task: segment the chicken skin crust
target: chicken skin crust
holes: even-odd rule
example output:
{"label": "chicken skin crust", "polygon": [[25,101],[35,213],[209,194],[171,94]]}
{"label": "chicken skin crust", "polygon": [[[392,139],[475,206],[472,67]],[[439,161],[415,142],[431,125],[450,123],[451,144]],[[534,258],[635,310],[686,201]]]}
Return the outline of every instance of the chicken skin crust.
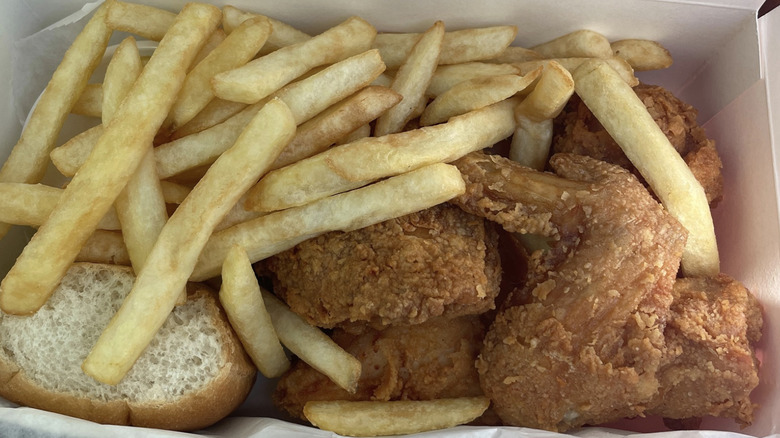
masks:
{"label": "chicken skin crust", "polygon": [[[703,186],[709,203],[714,208],[723,196],[723,178],[721,173],[722,163],[713,140],[709,139],[704,130],[697,122],[697,112],[695,108],[679,99],[663,87],[641,84],[633,88],[651,115],[689,167],[695,177]],[[562,112],[555,120],[555,133],[553,143],[553,151],[557,153],[574,153],[613,163],[630,170],[639,176],[631,162],[582,101],[575,94]]]}
{"label": "chicken skin crust", "polygon": [[549,162],[558,175],[537,172],[497,156],[471,154],[455,162],[467,183],[466,193],[453,201],[468,211],[494,219],[509,229],[553,237],[557,243],[548,251],[531,254],[529,281],[521,295],[533,297],[531,304],[513,305],[499,312],[486,336],[478,364],[482,389],[492,401],[494,410],[505,424],[560,431],[644,414],[659,390],[658,371],[663,363],[665,348],[663,333],[672,299],[672,290],[687,234],[681,225],[662,208],[635,177],[620,167],[580,155],[557,154]]}
{"label": "chicken skin crust", "polygon": [[492,225],[451,205],[445,204],[347,233],[333,232],[304,242],[291,249],[269,259],[266,266],[275,276],[274,289],[294,311],[316,326],[331,328],[342,324],[365,323],[380,328],[393,324],[417,324],[438,316],[453,317],[481,313],[494,308],[499,289],[501,272],[496,232]]}

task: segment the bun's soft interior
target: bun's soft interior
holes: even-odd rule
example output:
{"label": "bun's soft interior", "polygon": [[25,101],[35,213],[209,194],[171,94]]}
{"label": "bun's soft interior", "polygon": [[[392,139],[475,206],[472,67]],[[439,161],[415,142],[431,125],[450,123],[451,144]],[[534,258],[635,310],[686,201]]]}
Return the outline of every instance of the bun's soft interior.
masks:
{"label": "bun's soft interior", "polygon": [[203,388],[219,373],[224,355],[220,334],[213,324],[213,314],[204,310],[202,295],[189,299],[185,305],[177,306],[154,340],[123,380],[116,387],[98,383],[81,371],[81,364],[132,286],[135,277],[129,269],[95,264],[76,264],[70,270],[60,286],[44,306],[35,315],[23,317],[0,314],[0,360],[13,363],[23,370],[29,380],[49,390],[102,401],[122,400],[132,403],[170,402],[178,397]]}

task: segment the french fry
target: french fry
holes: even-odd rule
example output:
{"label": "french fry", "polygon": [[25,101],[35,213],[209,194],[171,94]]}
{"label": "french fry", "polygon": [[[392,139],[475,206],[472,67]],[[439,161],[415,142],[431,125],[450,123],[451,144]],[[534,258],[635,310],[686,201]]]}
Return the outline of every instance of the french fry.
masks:
{"label": "french fry", "polygon": [[116,0],[109,10],[105,20],[107,25],[114,30],[122,31],[134,34],[153,41],[161,41],[176,18],[175,13],[151,6],[135,3],[130,3]]}
{"label": "french fry", "polygon": [[409,52],[406,60],[402,63],[391,84],[391,88],[402,96],[402,100],[378,118],[374,127],[375,135],[380,136],[400,132],[408,121],[413,118],[413,114],[425,98],[425,92],[430,82],[437,65],[442,46],[445,31],[443,22],[437,21],[431,28],[421,35],[418,41]]}
{"label": "french fry", "polygon": [[227,252],[235,243],[244,247],[253,263],[290,248],[306,239],[334,230],[350,231],[437,205],[463,193],[466,185],[457,169],[450,165],[437,163],[355,190],[330,197],[302,206],[273,213],[233,226],[213,235],[202,252],[192,276],[191,281],[202,281],[218,275]]}
{"label": "french fry", "polygon": [[608,40],[601,34],[592,30],[582,29],[567,34],[541,44],[532,47],[530,48],[545,58],[584,57],[588,57],[607,58],[613,55],[612,49]]}
{"label": "french fry", "polygon": [[268,96],[313,68],[345,59],[363,52],[370,48],[377,31],[368,23],[357,17],[351,17],[342,23],[302,43],[282,48],[248,63],[241,67],[218,74],[213,77],[211,83],[215,95],[223,99],[250,104],[255,103]]}
{"label": "french fry", "polygon": [[532,69],[522,72],[519,67],[509,64],[495,64],[480,62],[467,63],[451,65],[439,66],[433,76],[426,92],[427,96],[436,97],[442,94],[457,84],[464,81],[489,76],[517,74],[527,75]]}
{"label": "french fry", "polygon": [[191,187],[169,181],[160,181],[162,191],[166,204],[181,204],[183,201],[189,194],[191,190]]}
{"label": "french fry", "polygon": [[[89,78],[101,60],[112,32],[105,24],[107,10],[113,2],[108,1],[101,5],[70,46],[39,99],[28,120],[18,141],[0,170],[0,182],[13,182],[36,183],[41,181],[48,165],[48,157],[66,118],[78,100],[86,85]],[[6,234],[10,226],[0,222],[0,239]]]}
{"label": "french fry", "polygon": [[246,108],[246,104],[228,101],[217,98],[213,98],[206,107],[202,110],[192,119],[171,134],[171,140],[175,140],[193,134],[203,131],[219,124]]}
{"label": "french fry", "polygon": [[637,39],[626,39],[612,42],[611,47],[615,56],[625,59],[632,68],[637,71],[642,71],[664,69],[669,67],[673,64],[673,59],[669,51],[656,41]]}
{"label": "french fry", "polygon": [[515,129],[513,108],[517,101],[511,99],[450,119],[447,123],[380,137],[373,137],[336,147],[309,158],[269,173],[247,193],[247,208],[258,211],[272,211],[305,204],[333,194],[356,188],[383,177],[395,175],[433,163],[452,161],[470,152],[482,149],[510,136]]}
{"label": "french fry", "polygon": [[204,59],[217,47],[226,39],[227,35],[224,30],[217,28],[212,34],[196,56],[191,65],[188,73]]}
{"label": "french fry", "polygon": [[499,55],[486,61],[490,62],[502,64],[520,63],[524,62],[544,59],[544,57],[537,52],[533,50],[521,47],[513,46],[509,46]]}
{"label": "french fry", "polygon": [[509,154],[510,159],[538,170],[543,170],[546,164],[552,142],[553,130],[553,119],[561,112],[571,96],[574,92],[574,82],[568,70],[554,60],[550,60],[545,66],[538,81],[532,91],[515,107],[515,114],[517,122],[517,128],[513,136]]}
{"label": "french fry", "polygon": [[461,82],[437,97],[427,106],[420,118],[420,126],[426,126],[436,124],[447,121],[451,117],[463,114],[501,101],[513,96],[534,83],[538,74],[531,73],[525,76],[513,75],[502,75],[481,77]]}
{"label": "french fry", "polygon": [[103,92],[102,94],[103,98],[101,108],[101,117],[103,125],[107,125],[113,117],[127,93],[140,74],[142,67],[140,56],[135,40],[131,37],[127,37],[120,44],[115,51],[107,67],[104,80],[102,87]]}
{"label": "french fry", "polygon": [[[592,58],[575,57],[573,58],[554,58],[536,61],[528,61],[523,63],[517,64],[523,74],[543,66],[552,61],[557,62],[571,72],[575,69],[582,63]],[[628,84],[633,87],[639,84],[639,80],[634,74],[634,70],[625,59],[615,56],[607,58],[603,58],[624,80]]]}
{"label": "french fry", "polygon": [[240,223],[255,219],[263,215],[263,213],[252,211],[245,208],[245,196],[242,196],[229,211],[218,225],[215,227],[214,232],[220,231]]}
{"label": "french fry", "polygon": [[335,145],[340,145],[350,143],[371,136],[371,128],[370,124],[365,124],[343,137],[336,141]]}
{"label": "french fry", "polygon": [[246,127],[234,145],[222,154],[166,223],[124,303],[104,331],[82,365],[83,370],[98,381],[108,384],[117,384],[132,366],[167,318],[186,283],[202,250],[214,228],[250,185],[266,171],[281,150],[291,139],[295,130],[295,123],[288,109],[281,100],[273,99],[266,104]]}
{"label": "french fry", "polygon": [[102,84],[96,83],[91,84],[87,84],[71,111],[71,113],[90,117],[100,118],[102,111],[102,103],[103,95]]}
{"label": "french fry", "polygon": [[702,186],[694,177],[689,168],[647,111],[646,107],[636,94],[608,64],[597,59],[582,63],[572,74],[577,93],[645,179],[666,208],[689,232],[682,258],[682,270],[686,276],[712,276],[720,273],[718,252],[710,209]]}
{"label": "french fry", "polygon": [[401,96],[389,88],[374,86],[370,86],[365,88],[298,127],[295,137],[277,159],[271,169],[276,169],[316,154],[326,149],[340,139],[375,119],[401,100]]}
{"label": "french fry", "polygon": [[[516,26],[494,26],[496,27],[474,28],[446,32],[439,59],[439,64],[456,64],[490,59],[502,53],[516,37],[517,31]],[[420,33],[379,33],[373,46],[379,50],[389,70],[394,70],[401,66],[420,37]]]}
{"label": "french fry", "polygon": [[[314,75],[289,85],[274,94],[287,104],[295,119],[297,124],[302,124],[335,103],[363,88],[385,69],[377,50],[370,50],[334,64]],[[173,141],[155,148],[158,173],[161,179],[166,179],[190,169],[211,163],[234,142],[241,130],[259,109],[262,104],[256,104],[247,108],[220,124],[196,134]]]}
{"label": "french fry", "polygon": [[114,264],[126,266],[130,266],[130,258],[125,246],[121,232],[116,231],[96,230],[86,241],[76,257],[75,261],[80,262]]}
{"label": "french fry", "polygon": [[245,250],[238,246],[234,246],[228,254],[223,265],[222,274],[222,282],[219,294],[220,301],[230,322],[246,351],[259,371],[266,377],[271,378],[279,377],[290,367],[290,363],[281,345],[277,334],[265,305],[258,282]]}
{"label": "french fry", "polygon": [[[261,51],[261,55],[269,53],[280,48],[304,42],[312,38],[311,36],[293,27],[288,24],[270,17],[265,17],[271,22],[273,30],[266,44]],[[251,18],[261,16],[261,15],[243,11],[229,5],[223,6],[223,27],[226,33],[230,33],[244,21]]]}
{"label": "french fry", "polygon": [[107,126],[86,162],[73,178],[63,193],[62,200],[24,249],[0,285],[0,307],[8,313],[27,314],[35,312],[50,296],[85,242],[96,228],[99,221],[107,212],[151,146],[154,136],[164,119],[184,78],[187,66],[219,22],[219,9],[201,4],[188,4],[182,10],[119,109],[113,121]]}
{"label": "french fry", "polygon": [[306,418],[316,427],[347,436],[382,436],[412,434],[452,427],[470,422],[481,416],[489,406],[490,400],[485,397],[464,397],[460,398],[425,400],[372,401],[309,401],[304,405],[303,412]]}
{"label": "french fry", "polygon": [[220,44],[215,48],[198,64],[189,72],[176,101],[172,108],[164,127],[172,131],[177,129],[193,119],[215,97],[209,85],[211,80],[217,74],[242,66],[251,60],[265,43],[271,32],[271,23],[263,17],[256,17],[244,22],[237,28]]}
{"label": "french fry", "polygon": [[362,368],[361,362],[347,352],[319,329],[311,325],[293,311],[271,293],[261,288],[262,296],[274,327],[282,343],[292,352],[315,369],[328,377],[340,387],[352,394],[356,391]]}
{"label": "french fry", "polygon": [[104,128],[102,124],[88,129],[73,137],[62,145],[53,149],[50,153],[50,159],[59,172],[68,177],[72,177],[84,163],[92,150],[104,132]]}
{"label": "french fry", "polygon": [[[0,204],[4,206],[0,211],[0,221],[11,224],[37,227],[43,224],[55,207],[61,196],[63,190],[58,188],[39,184],[13,183],[0,183]],[[111,208],[98,224],[98,228],[104,230],[119,230],[121,227],[115,211]]]}

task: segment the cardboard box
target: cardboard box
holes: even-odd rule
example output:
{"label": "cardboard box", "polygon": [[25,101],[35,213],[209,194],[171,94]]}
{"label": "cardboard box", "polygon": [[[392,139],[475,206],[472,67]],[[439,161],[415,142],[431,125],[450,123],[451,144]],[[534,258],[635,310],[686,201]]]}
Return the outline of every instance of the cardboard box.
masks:
{"label": "cardboard box", "polygon": [[[761,405],[753,425],[742,430],[732,422],[706,418],[704,428],[765,437],[779,432],[780,390],[777,386],[780,375],[780,292],[780,230],[777,177],[780,123],[780,10],[755,20],[761,0],[663,1],[645,0],[612,1],[608,0],[547,2],[543,0],[474,2],[458,0],[410,1],[291,0],[283,2],[235,0],[230,4],[263,13],[315,34],[353,15],[361,15],[381,31],[419,31],[428,27],[434,19],[442,19],[450,30],[471,26],[514,24],[520,28],[516,45],[531,46],[576,29],[588,28],[602,33],[612,40],[631,37],[657,40],[669,49],[676,60],[671,69],[639,75],[643,81],[663,85],[697,108],[709,136],[713,137],[724,161],[725,197],[714,213],[722,261],[722,270],[744,282],[760,299],[765,309],[765,332],[760,351],[762,366],[760,387],[754,392],[754,401]],[[76,33],[60,19],[80,10],[85,0],[7,0],[0,18],[0,129],[0,160],[4,160],[17,140],[26,114],[56,65],[40,61],[46,53],[32,53],[24,48],[29,36],[48,26],[46,51],[62,54]],[[0,399],[0,436],[54,435],[85,436],[185,436],[177,433],[101,426],[27,408],[18,408]],[[236,416],[204,432],[211,436],[328,436],[332,434],[255,416],[274,414],[266,395],[269,385],[262,380]],[[17,229],[0,243],[0,276],[9,269],[29,234]],[[508,428],[496,429],[460,428],[447,432],[447,436],[540,436],[548,433]],[[657,422],[628,421],[619,426],[644,431],[657,429]],[[172,10],[178,10],[184,2],[172,0],[144,0],[149,4]],[[605,429],[583,429],[577,435],[610,435]],[[20,77],[12,77],[13,69],[21,69],[30,88],[20,86]],[[677,432],[670,435],[690,435],[697,432]]]}

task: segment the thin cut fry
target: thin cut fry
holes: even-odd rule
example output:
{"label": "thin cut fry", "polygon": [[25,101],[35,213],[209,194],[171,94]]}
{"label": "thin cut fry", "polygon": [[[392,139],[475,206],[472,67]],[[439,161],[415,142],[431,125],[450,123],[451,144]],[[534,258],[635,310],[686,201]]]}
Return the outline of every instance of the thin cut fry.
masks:
{"label": "thin cut fry", "polygon": [[637,71],[643,71],[669,68],[673,64],[673,59],[669,51],[656,41],[637,39],[627,39],[612,42],[611,47],[615,56],[625,59],[632,68]]}
{"label": "thin cut fry", "polygon": [[226,39],[226,33],[221,29],[216,29],[208,39],[191,64],[189,72],[202,61],[217,47]]}
{"label": "thin cut fry", "polygon": [[[13,148],[7,160],[0,169],[0,182],[12,182],[35,183],[40,182],[47,168],[49,154],[54,147],[58,135],[67,116],[71,111],[85,87],[89,78],[101,60],[112,32],[104,23],[107,10],[113,2],[107,0],[95,13],[67,51],[33,110],[17,144]],[[10,225],[0,223],[0,239],[7,233]]]}
{"label": "thin cut fry", "polygon": [[115,264],[125,266],[130,266],[130,259],[125,246],[121,232],[101,230],[96,230],[87,240],[80,250],[74,261],[81,262]]}
{"label": "thin cut fry", "polygon": [[[39,184],[11,183],[0,183],[0,203],[3,207],[0,211],[0,221],[11,224],[37,227],[43,224],[55,207],[61,196],[63,189]],[[120,230],[120,225],[115,210],[110,209],[99,223],[97,228],[105,230]]]}
{"label": "thin cut fry", "polygon": [[335,145],[340,145],[350,143],[371,136],[371,128],[370,124],[365,124],[343,137],[336,141]]}
{"label": "thin cut fry", "polygon": [[247,188],[265,172],[281,150],[293,136],[296,127],[289,111],[281,100],[273,99],[262,109],[244,130],[234,146],[221,155],[167,222],[123,304],[100,337],[82,365],[83,370],[98,381],[109,384],[117,384],[132,366],[165,321],[185,285],[202,250],[214,228]]}
{"label": "thin cut fry", "polygon": [[191,187],[181,184],[176,183],[169,181],[160,181],[163,194],[166,204],[181,204],[183,201],[189,194],[191,190]]}
{"label": "thin cut fry", "polygon": [[[555,61],[571,72],[575,69],[582,63],[592,58],[575,57],[571,58],[554,58],[545,60],[533,61],[528,61],[523,63],[517,64],[523,74],[545,65],[551,61]],[[634,74],[634,69],[629,65],[627,61],[622,58],[615,56],[607,58],[603,58],[623,79],[626,83],[633,87],[639,84],[639,81]]]}
{"label": "thin cut fry", "polygon": [[71,113],[90,117],[100,118],[102,113],[102,105],[103,93],[102,84],[98,83],[91,84],[87,84],[81,95],[71,111]]}
{"label": "thin cut fry", "polygon": [[571,96],[574,92],[574,82],[569,71],[556,61],[552,60],[546,63],[539,79],[533,89],[521,102],[515,109],[516,114],[524,116],[533,121],[541,121],[554,118],[561,112]]}
{"label": "thin cut fry", "polygon": [[[517,31],[516,26],[496,26],[484,28],[473,28],[447,32],[444,37],[439,64],[454,64],[491,59],[503,52],[516,37]],[[401,66],[420,37],[420,33],[382,33],[377,35],[374,46],[379,49],[389,69],[396,69]]]}
{"label": "thin cut fry", "polygon": [[523,62],[543,59],[544,57],[537,52],[533,50],[521,47],[513,46],[509,46],[501,54],[488,60],[488,62],[499,63],[519,63]]}
{"label": "thin cut fry", "polygon": [[283,151],[272,167],[276,169],[316,154],[326,149],[341,138],[356,130],[361,126],[365,126],[401,100],[401,96],[389,88],[374,86],[369,86],[298,127],[295,137]]}
{"label": "thin cut fry", "polygon": [[[280,48],[300,43],[312,38],[311,36],[293,27],[288,24],[270,17],[265,17],[271,22],[273,30],[266,44],[261,51],[262,55],[269,53]],[[261,15],[242,11],[230,5],[223,6],[223,27],[226,33],[230,33],[244,21],[253,17],[263,16]]]}
{"label": "thin cut fry", "polygon": [[116,1],[109,10],[106,18],[106,22],[109,27],[115,30],[131,33],[153,41],[161,41],[176,18],[176,14],[165,10],[150,6],[141,4]]}
{"label": "thin cut fry", "polygon": [[350,231],[434,206],[464,192],[465,185],[459,171],[451,165],[437,163],[355,190],[319,200],[301,207],[293,208],[269,214],[231,227],[213,235],[204,249],[191,278],[192,281],[202,281],[218,275],[227,252],[233,244],[238,244],[246,249],[250,259],[253,263],[290,248],[306,239],[334,230]]}
{"label": "thin cut fry", "polygon": [[103,125],[107,125],[114,115],[129,90],[140,74],[142,67],[140,56],[134,37],[127,37],[119,45],[113,55],[107,67],[103,85],[103,98],[101,108],[101,116]]}
{"label": "thin cut fry", "polygon": [[258,282],[245,250],[238,246],[234,246],[228,254],[223,265],[222,274],[222,283],[219,293],[219,298],[231,325],[234,329],[246,351],[259,371],[266,377],[271,378],[279,377],[290,367],[290,363],[281,345],[277,334],[265,305]]}
{"label": "thin cut fry", "polygon": [[[376,50],[370,50],[334,64],[314,75],[289,85],[274,95],[285,102],[292,112],[297,124],[302,124],[330,106],[368,85],[372,80],[384,70],[384,65]],[[182,138],[155,148],[158,173],[161,179],[166,179],[190,169],[211,163],[234,142],[241,130],[259,109],[263,103],[259,103],[249,107],[222,123],[211,128],[190,136]]]}
{"label": "thin cut fry", "polygon": [[50,154],[51,161],[60,173],[67,177],[72,177],[84,163],[97,142],[103,134],[104,128],[102,124],[93,127],[73,137],[64,144],[53,149]]}
{"label": "thin cut fry", "polygon": [[211,102],[192,119],[171,134],[171,140],[175,140],[208,129],[221,123],[246,108],[246,104],[228,101],[214,97]]}
{"label": "thin cut fry", "polygon": [[689,234],[682,258],[682,269],[686,276],[712,276],[720,273],[718,252],[710,209],[702,186],[695,178],[687,165],[649,114],[644,104],[630,87],[603,61],[593,60],[584,63],[572,73],[577,93],[643,176],[668,211],[687,229]]}
{"label": "thin cut fry", "polygon": [[464,81],[484,77],[491,76],[517,74],[525,75],[534,69],[531,69],[522,73],[520,68],[510,64],[495,64],[479,62],[468,63],[451,65],[439,66],[433,76],[426,93],[429,96],[436,97],[442,94],[457,84]]}
{"label": "thin cut fry", "polygon": [[250,62],[244,66],[218,74],[213,78],[211,83],[215,95],[223,99],[250,104],[256,103],[313,68],[323,65],[337,62],[365,51],[370,48],[377,31],[368,23],[357,17],[351,17],[342,23],[304,42],[291,46],[284,47],[276,51]]}
{"label": "thin cut fry", "polygon": [[539,121],[532,120],[524,115],[516,116],[517,128],[513,136],[509,152],[509,158],[525,166],[533,168],[537,170],[543,170],[546,166],[552,142],[553,130],[553,123],[552,119],[548,119]]}
{"label": "thin cut fry", "polygon": [[391,88],[402,96],[402,101],[390,109],[377,120],[374,130],[376,136],[380,136],[400,132],[408,121],[413,117],[413,113],[425,98],[425,92],[430,82],[437,65],[445,32],[443,22],[437,21],[431,28],[422,35],[410,51],[406,59],[399,69],[393,80]]}
{"label": "thin cut fry", "polygon": [[272,211],[305,204],[330,195],[359,187],[377,179],[401,173],[437,162],[449,162],[473,151],[482,149],[510,136],[515,129],[513,108],[517,101],[511,99],[453,118],[447,123],[380,137],[373,137],[336,147],[286,167],[271,172],[248,192],[247,207],[257,211]]}
{"label": "thin cut fry", "polygon": [[256,17],[244,22],[236,29],[218,46],[214,49],[198,64],[188,74],[176,102],[172,108],[164,126],[172,131],[177,129],[194,118],[196,114],[203,110],[214,97],[210,84],[211,79],[218,74],[242,66],[251,60],[265,43],[271,32],[271,23],[263,17]]}
{"label": "thin cut fry", "polygon": [[485,397],[466,397],[460,398],[425,400],[373,401],[310,401],[305,404],[303,410],[305,416],[316,427],[347,436],[382,436],[412,434],[428,431],[448,428],[468,423],[481,416],[489,406],[490,400]]}
{"label": "thin cut fry", "polygon": [[0,307],[8,313],[27,314],[35,312],[50,296],[85,242],[96,228],[99,221],[104,216],[128,181],[152,143],[155,133],[162,123],[182,83],[187,67],[207,36],[214,30],[219,20],[219,9],[201,4],[188,4],[183,9],[119,109],[112,123],[108,125],[86,162],[76,174],[63,193],[62,200],[24,249],[0,286]]}
{"label": "thin cut fry", "polygon": [[262,296],[280,339],[285,346],[302,360],[318,371],[327,376],[340,387],[352,394],[356,391],[362,368],[360,361],[347,352],[316,327],[312,326],[291,310],[284,303],[269,292],[261,288]]}
{"label": "thin cut fry", "polygon": [[547,42],[532,47],[530,48],[546,58],[579,57],[588,57],[607,58],[613,55],[609,41],[600,33],[585,29],[569,33]]}
{"label": "thin cut fry", "polygon": [[436,98],[426,107],[420,118],[420,126],[427,126],[447,121],[451,117],[460,115],[501,101],[513,96],[531,85],[539,75],[533,72],[525,76],[521,76],[513,74],[481,77],[461,82]]}

